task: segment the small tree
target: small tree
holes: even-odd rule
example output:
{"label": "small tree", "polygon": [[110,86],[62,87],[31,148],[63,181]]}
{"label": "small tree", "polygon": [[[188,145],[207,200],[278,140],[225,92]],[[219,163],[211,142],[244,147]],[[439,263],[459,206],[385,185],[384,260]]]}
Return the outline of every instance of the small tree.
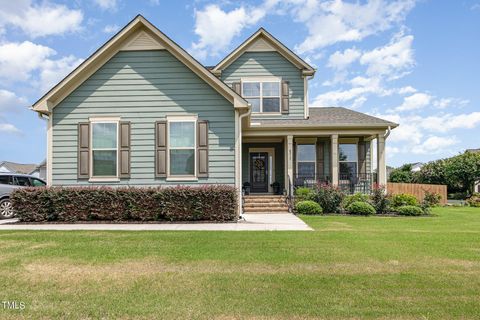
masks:
{"label": "small tree", "polygon": [[390,182],[399,183],[410,183],[414,182],[414,174],[412,171],[412,165],[410,164],[406,164],[394,170],[390,173],[389,180]]}
{"label": "small tree", "polygon": [[479,179],[480,175],[480,153],[467,152],[448,159],[445,170],[446,175],[448,180],[457,182],[462,185],[464,191],[468,191],[469,194],[473,194],[474,188],[474,183]]}

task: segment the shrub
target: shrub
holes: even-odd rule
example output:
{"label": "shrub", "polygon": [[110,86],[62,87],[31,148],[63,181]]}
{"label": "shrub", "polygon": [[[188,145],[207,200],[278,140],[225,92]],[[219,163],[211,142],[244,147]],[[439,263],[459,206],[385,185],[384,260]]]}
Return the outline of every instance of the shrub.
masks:
{"label": "shrub", "polygon": [[414,195],[406,194],[395,194],[397,195],[393,195],[391,201],[391,205],[396,208],[396,207],[407,206],[417,206],[419,205],[417,200]]}
{"label": "shrub", "polygon": [[322,214],[323,210],[319,204],[313,201],[309,200],[304,200],[306,201],[301,201],[297,203],[295,207],[297,212],[297,213],[301,214],[310,215],[318,214]]}
{"label": "shrub", "polygon": [[442,197],[440,194],[432,192],[426,191],[425,192],[425,193],[423,201],[424,204],[429,207],[434,207],[439,205],[441,201]]}
{"label": "shrub", "polygon": [[376,212],[373,206],[368,203],[359,201],[350,204],[346,209],[349,214],[358,215],[363,215],[367,216],[370,215],[374,215]]}
{"label": "shrub", "polygon": [[371,202],[376,211],[377,214],[384,214],[388,212],[390,203],[390,198],[387,194],[384,186],[374,186],[372,190],[371,197]]}
{"label": "shrub", "polygon": [[305,187],[300,187],[295,189],[295,198],[299,201],[310,200],[314,197],[315,193],[313,189]]}
{"label": "shrub", "polygon": [[474,207],[480,207],[480,193],[473,193],[472,196],[467,199],[467,202],[469,206]]}
{"label": "shrub", "polygon": [[235,188],[228,186],[216,185],[214,186],[163,188],[120,188],[98,187],[80,187],[24,188],[15,190],[12,195],[13,206],[16,214],[21,221],[29,222],[50,221],[65,221],[69,222],[95,220],[118,221],[178,220],[189,221],[200,220],[223,221],[230,221],[236,219],[236,207],[237,199]]}
{"label": "shrub", "polygon": [[399,215],[410,216],[419,216],[425,213],[424,212],[421,207],[409,205],[404,205],[406,206],[401,206],[396,208],[396,210]]}
{"label": "shrub", "polygon": [[344,197],[345,196],[343,192],[337,188],[333,186],[327,185],[320,185],[314,190],[314,194],[312,199],[320,205],[325,213],[335,213],[339,212],[341,208],[341,204]]}
{"label": "shrub", "polygon": [[356,193],[354,194],[345,196],[342,202],[342,207],[345,208],[349,207],[353,202],[363,202],[368,203],[369,201],[369,196],[365,194],[360,193]]}

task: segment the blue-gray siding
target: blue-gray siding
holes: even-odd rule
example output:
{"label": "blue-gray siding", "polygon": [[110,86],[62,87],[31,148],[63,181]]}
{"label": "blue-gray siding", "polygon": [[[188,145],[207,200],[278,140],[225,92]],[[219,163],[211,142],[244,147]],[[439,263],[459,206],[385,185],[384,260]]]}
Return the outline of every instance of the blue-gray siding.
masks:
{"label": "blue-gray siding", "polygon": [[217,183],[234,184],[234,138],[235,130],[234,109],[231,103],[213,89],[167,51],[137,51],[121,52],[116,55],[58,105],[54,108],[53,119],[53,185],[68,185],[89,184],[84,180],[77,180],[77,123],[87,121],[90,116],[120,116],[122,120],[131,121],[131,179],[121,179],[120,185],[157,185],[166,183],[165,179],[155,179],[154,174],[154,123],[169,114],[198,114],[199,119],[209,120],[209,178],[199,179],[198,183]]}
{"label": "blue-gray siding", "polygon": [[239,82],[241,78],[250,77],[275,76],[283,79],[289,81],[290,87],[289,115],[277,115],[268,117],[262,116],[262,119],[271,118],[288,118],[295,119],[304,118],[304,80],[299,69],[277,52],[245,52],[223,71],[221,76],[223,81],[230,85],[234,82]]}

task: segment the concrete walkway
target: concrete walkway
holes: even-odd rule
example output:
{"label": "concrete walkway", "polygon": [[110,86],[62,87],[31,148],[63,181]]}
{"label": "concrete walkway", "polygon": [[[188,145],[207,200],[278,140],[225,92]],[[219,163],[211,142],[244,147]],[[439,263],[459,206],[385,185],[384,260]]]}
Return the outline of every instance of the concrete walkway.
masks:
{"label": "concrete walkway", "polygon": [[16,222],[16,219],[0,220],[0,231],[5,230],[93,230],[111,231],[113,230],[136,231],[172,231],[176,230],[181,231],[311,231],[314,230],[293,214],[275,214],[244,214],[244,219],[236,223],[176,223],[154,224],[63,224],[5,224],[11,222]]}

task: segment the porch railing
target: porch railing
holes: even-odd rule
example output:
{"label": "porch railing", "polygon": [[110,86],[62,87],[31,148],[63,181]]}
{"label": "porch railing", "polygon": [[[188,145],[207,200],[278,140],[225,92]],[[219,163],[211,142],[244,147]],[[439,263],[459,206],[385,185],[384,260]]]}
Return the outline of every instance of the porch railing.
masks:
{"label": "porch railing", "polygon": [[376,175],[373,173],[359,173],[355,174],[339,174],[339,188],[346,193],[349,194],[359,193],[370,194],[372,190],[373,186],[376,181]]}
{"label": "porch railing", "polygon": [[[357,174],[340,174],[339,176],[338,187],[344,192],[348,194],[361,193],[367,194],[371,193],[373,186],[376,182],[376,174],[372,173],[359,173]],[[332,184],[331,176],[327,175],[296,175],[293,180],[293,184],[294,188],[303,187],[313,188],[319,185],[326,184]]]}

